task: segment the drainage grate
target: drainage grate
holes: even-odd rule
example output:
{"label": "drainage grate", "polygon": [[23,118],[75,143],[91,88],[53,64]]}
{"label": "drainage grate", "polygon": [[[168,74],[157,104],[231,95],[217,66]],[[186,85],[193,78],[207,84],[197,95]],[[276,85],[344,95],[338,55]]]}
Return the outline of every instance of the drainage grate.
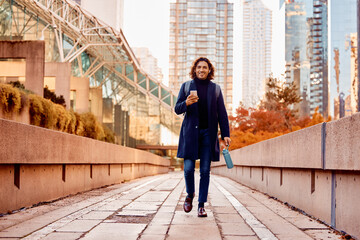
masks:
{"label": "drainage grate", "polygon": [[143,223],[147,224],[150,223],[156,213],[156,211],[129,210],[123,210],[125,211],[121,211],[109,217],[108,220],[110,220],[114,221],[118,223]]}
{"label": "drainage grate", "polygon": [[153,218],[155,214],[155,213],[144,216],[137,216],[125,215],[121,216],[117,215],[112,216],[111,220],[113,220],[117,223],[139,223],[146,224],[150,223]]}

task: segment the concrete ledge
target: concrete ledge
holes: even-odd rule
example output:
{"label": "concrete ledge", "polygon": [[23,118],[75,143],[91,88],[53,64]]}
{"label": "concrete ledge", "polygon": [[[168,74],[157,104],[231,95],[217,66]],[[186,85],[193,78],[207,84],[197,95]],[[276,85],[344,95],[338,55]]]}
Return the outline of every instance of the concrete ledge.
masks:
{"label": "concrete ledge", "polygon": [[52,200],[72,194],[141,177],[169,172],[170,161],[166,159],[148,152],[107,143],[87,138],[6,120],[0,118],[0,214],[8,211],[30,206],[40,202]]}
{"label": "concrete ledge", "polygon": [[30,125],[19,123],[12,121],[0,119],[0,164],[97,164],[144,163],[165,166],[169,166],[169,160],[142,150],[134,149],[99,141],[92,139]]}
{"label": "concrete ledge", "polygon": [[[278,137],[257,143],[237,150],[231,151],[231,155],[234,163],[234,165],[245,166],[262,166],[271,167],[294,168],[311,168],[322,169],[321,146],[321,124],[319,124],[314,126]],[[212,163],[212,166],[218,166],[225,163],[222,159],[219,163]]]}
{"label": "concrete ledge", "polygon": [[355,170],[360,170],[360,112],[351,116],[334,121],[326,124],[326,148],[325,155],[326,159],[325,168],[328,169]]}

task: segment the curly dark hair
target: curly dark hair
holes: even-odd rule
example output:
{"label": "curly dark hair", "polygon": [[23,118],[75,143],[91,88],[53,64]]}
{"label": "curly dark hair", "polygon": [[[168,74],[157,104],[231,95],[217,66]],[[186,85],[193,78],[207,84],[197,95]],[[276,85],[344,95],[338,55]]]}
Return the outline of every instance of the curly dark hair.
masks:
{"label": "curly dark hair", "polygon": [[210,71],[207,77],[207,80],[213,80],[214,78],[215,73],[215,69],[210,60],[204,57],[198,57],[193,63],[189,75],[191,79],[195,79],[196,77],[196,68],[199,62],[202,61],[206,62],[208,65]]}

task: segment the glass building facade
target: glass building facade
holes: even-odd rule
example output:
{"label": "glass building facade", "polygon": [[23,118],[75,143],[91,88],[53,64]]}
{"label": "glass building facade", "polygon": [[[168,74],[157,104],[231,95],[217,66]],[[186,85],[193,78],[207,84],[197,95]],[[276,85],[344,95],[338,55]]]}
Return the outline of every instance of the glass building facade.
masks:
{"label": "glass building facade", "polygon": [[329,113],[328,98],[328,83],[328,52],[327,48],[328,40],[328,4],[326,0],[287,0],[285,3],[285,49],[286,71],[286,81],[295,83],[298,88],[298,94],[304,99],[297,107],[301,116],[312,115],[317,107],[319,111],[323,116],[327,117]]}
{"label": "glass building facade", "polygon": [[228,111],[232,112],[233,70],[233,4],[225,0],[176,0],[176,2],[170,4],[170,38],[169,61],[169,85],[177,94],[182,83],[190,79],[189,74],[192,63],[196,58],[202,56],[207,58],[214,63],[216,71],[214,81],[220,85],[222,90]]}
{"label": "glass building facade", "polygon": [[[80,6],[69,1],[56,0],[48,1],[22,1],[6,0],[1,2],[0,9],[0,40],[45,40],[45,62],[71,62],[71,77],[83,77],[89,80],[90,94],[92,89],[102,89],[102,96],[98,105],[102,105],[102,122],[115,132],[117,141],[121,145],[134,147],[138,144],[156,145],[161,144],[176,144],[180,129],[181,119],[172,111],[177,98],[170,90],[155,79],[148,76],[139,66],[122,33],[116,32],[110,27],[99,24],[93,16],[82,13]],[[94,104],[89,104],[91,112],[91,108]],[[65,11],[57,11],[62,8]],[[72,92],[69,96],[75,96]]]}
{"label": "glass building facade", "polygon": [[358,72],[354,68],[356,64],[352,64],[357,45],[357,10],[357,0],[344,0],[342,1],[331,1],[331,11],[330,15],[331,27],[331,39],[329,49],[330,60],[331,64],[330,71],[330,97],[329,101],[331,114],[336,119],[344,116],[348,116],[356,112],[356,107],[357,85],[356,79],[354,72]]}
{"label": "glass building facade", "polygon": [[271,54],[272,32],[272,11],[265,7],[261,0],[244,0],[243,5],[243,62],[242,85],[242,103],[247,107],[256,107],[265,94],[265,82],[271,71]]}

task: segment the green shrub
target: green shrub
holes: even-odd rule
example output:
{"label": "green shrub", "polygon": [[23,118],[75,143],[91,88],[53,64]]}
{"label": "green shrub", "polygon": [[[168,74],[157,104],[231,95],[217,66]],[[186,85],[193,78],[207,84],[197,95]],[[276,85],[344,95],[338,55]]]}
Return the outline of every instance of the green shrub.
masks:
{"label": "green shrub", "polygon": [[71,134],[75,134],[76,132],[76,125],[77,119],[75,114],[71,109],[69,112],[70,120],[69,125],[68,123],[67,129],[66,131]]}
{"label": "green shrub", "polygon": [[24,84],[23,84],[19,81],[12,81],[8,83],[14,88],[19,90],[21,97],[21,107],[19,112],[22,112],[25,108],[29,104],[28,97],[29,94],[33,94],[34,93],[30,91],[25,88]]}
{"label": "green shrub", "polygon": [[70,112],[65,109],[62,105],[56,104],[52,104],[54,105],[54,109],[56,113],[56,121],[55,125],[57,130],[64,132],[68,132],[68,126],[71,120],[71,116]]}
{"label": "green shrub", "polygon": [[105,136],[104,130],[101,125],[97,120],[95,116],[91,113],[90,112],[82,114],[81,115],[81,120],[84,124],[84,129],[83,136],[99,140],[100,140],[106,137]]}
{"label": "green shrub", "polygon": [[30,94],[29,97],[30,104],[29,105],[30,123],[30,124],[38,126],[40,126],[42,117],[43,107],[40,96],[34,94]]}
{"label": "green shrub", "polygon": [[51,101],[34,94],[30,94],[32,95],[29,95],[30,103],[29,108],[30,118],[30,122],[33,126],[34,125],[47,128],[52,129],[56,128],[57,116],[58,114],[55,109],[54,105]]}
{"label": "green shrub", "polygon": [[25,90],[25,85],[23,84],[19,81],[10,81],[9,84],[15,88],[22,89],[20,90]]}
{"label": "green shrub", "polygon": [[36,94],[33,91],[26,89],[24,84],[23,84],[19,81],[12,81],[8,83],[15,88],[19,89],[21,93],[22,92],[25,93],[27,95],[32,94]]}
{"label": "green shrub", "polygon": [[56,127],[57,112],[56,112],[54,104],[49,100],[47,99],[41,98],[41,100],[43,107],[43,111],[41,114],[41,121],[40,126],[43,127],[51,129],[57,128]]}
{"label": "green shrub", "polygon": [[75,112],[66,110],[63,105],[56,104],[49,100],[32,93],[29,94],[28,92],[20,82],[15,82],[11,84],[15,87],[13,87],[7,84],[0,84],[0,108],[6,113],[18,113],[28,105],[29,106],[30,124],[51,129],[54,129],[65,132],[95,139],[111,143],[115,143],[115,139],[114,132],[104,125],[101,124],[92,113],[79,114]]}
{"label": "green shrub", "polygon": [[75,112],[74,111],[75,119],[75,129],[74,133],[77,135],[82,136],[84,136],[84,124],[81,118],[81,115]]}
{"label": "green shrub", "polygon": [[14,88],[7,84],[0,84],[0,107],[2,108],[3,112],[8,114],[17,113],[20,111],[22,104],[20,91],[18,89]]}
{"label": "green shrub", "polygon": [[65,99],[64,99],[63,95],[57,96],[56,95],[56,94],[48,89],[48,86],[45,86],[43,93],[44,94],[44,98],[48,99],[54,103],[59,104],[65,107],[66,107]]}
{"label": "green shrub", "polygon": [[26,107],[29,105],[28,95],[24,91],[20,90],[21,100],[21,107],[20,112],[22,112],[25,108]]}

